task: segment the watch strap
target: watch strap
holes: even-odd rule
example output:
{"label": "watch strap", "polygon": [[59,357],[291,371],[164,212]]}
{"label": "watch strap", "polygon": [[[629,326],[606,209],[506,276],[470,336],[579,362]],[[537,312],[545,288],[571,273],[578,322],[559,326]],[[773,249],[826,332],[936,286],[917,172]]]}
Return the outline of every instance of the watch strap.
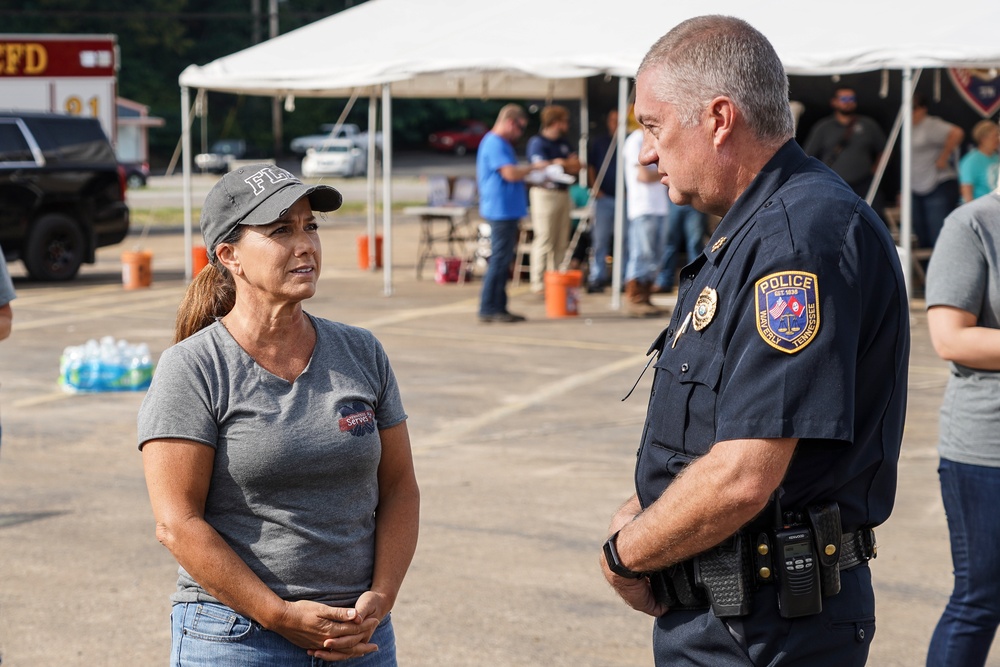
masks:
{"label": "watch strap", "polygon": [[606,561],[610,570],[617,575],[625,578],[636,579],[642,578],[645,574],[631,570],[622,564],[617,549],[617,540],[620,530],[612,534],[605,543],[603,548]]}

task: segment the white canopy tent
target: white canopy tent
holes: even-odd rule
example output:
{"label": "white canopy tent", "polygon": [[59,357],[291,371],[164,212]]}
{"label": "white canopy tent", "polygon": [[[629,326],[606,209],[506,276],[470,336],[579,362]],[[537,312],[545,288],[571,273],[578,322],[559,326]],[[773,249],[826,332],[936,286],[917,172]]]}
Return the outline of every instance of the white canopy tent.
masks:
{"label": "white canopy tent", "polygon": [[[623,0],[611,4],[598,0],[506,0],[502,3],[477,0],[456,4],[450,0],[373,0],[203,66],[188,66],[179,77],[182,95],[185,244],[191,246],[189,91],[195,89],[277,97],[348,97],[367,93],[372,101],[369,118],[373,124],[376,96],[381,94],[384,132],[383,163],[385,262],[385,294],[392,294],[391,229],[391,97],[486,97],[504,99],[584,99],[587,77],[598,75],[621,77],[619,103],[624,112],[629,82],[648,47],[667,30],[687,18],[709,12],[742,17],[764,33],[772,42],[790,75],[835,75],[891,69],[903,71],[902,109],[910,109],[913,74],[923,68],[986,68],[1000,66],[1000,43],[995,34],[1000,21],[1000,6],[969,0],[954,0],[945,11],[904,10],[890,0],[841,0],[834,11],[815,11],[793,2],[748,3],[744,0],[718,0],[709,7],[691,0]],[[904,265],[909,279],[910,229],[909,175],[910,113],[902,114],[901,229]],[[374,187],[370,171],[369,211],[374,211]],[[617,213],[616,232],[622,228],[621,211]],[[368,134],[373,143],[375,127]]]}

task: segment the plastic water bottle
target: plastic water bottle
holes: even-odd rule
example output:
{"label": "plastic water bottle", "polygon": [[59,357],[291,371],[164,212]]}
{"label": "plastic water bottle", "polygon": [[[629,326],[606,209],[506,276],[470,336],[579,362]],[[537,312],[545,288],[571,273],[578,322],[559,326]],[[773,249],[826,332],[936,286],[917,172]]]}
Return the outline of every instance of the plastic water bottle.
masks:
{"label": "plastic water bottle", "polygon": [[92,339],[80,346],[72,346],[65,348],[60,359],[59,384],[68,392],[98,392],[143,390],[149,387],[154,367],[147,344],[131,345],[125,340],[116,340],[111,336],[104,336],[99,341]]}
{"label": "plastic water bottle", "polygon": [[122,388],[122,384],[126,371],[114,338],[110,336],[106,336],[101,339],[98,366],[98,381],[94,391],[116,391]]}
{"label": "plastic water bottle", "polygon": [[97,391],[100,384],[101,367],[100,369],[100,347],[96,339],[90,339],[84,345],[82,351],[79,370],[77,374],[74,386],[77,390],[84,391]]}
{"label": "plastic water bottle", "polygon": [[144,342],[131,349],[129,359],[129,372],[128,389],[133,390],[141,390],[149,387],[152,377],[153,366],[150,353],[148,347]]}

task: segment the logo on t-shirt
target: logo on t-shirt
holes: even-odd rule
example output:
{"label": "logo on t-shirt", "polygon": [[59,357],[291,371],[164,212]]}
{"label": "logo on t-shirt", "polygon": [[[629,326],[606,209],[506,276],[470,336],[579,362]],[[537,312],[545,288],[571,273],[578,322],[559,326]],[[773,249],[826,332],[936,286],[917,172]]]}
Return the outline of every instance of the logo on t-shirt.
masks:
{"label": "logo on t-shirt", "polygon": [[339,428],[341,432],[349,432],[353,435],[359,437],[375,432],[376,422],[374,412],[367,405],[362,402],[355,401],[347,405],[342,406],[337,410],[341,416],[339,420]]}

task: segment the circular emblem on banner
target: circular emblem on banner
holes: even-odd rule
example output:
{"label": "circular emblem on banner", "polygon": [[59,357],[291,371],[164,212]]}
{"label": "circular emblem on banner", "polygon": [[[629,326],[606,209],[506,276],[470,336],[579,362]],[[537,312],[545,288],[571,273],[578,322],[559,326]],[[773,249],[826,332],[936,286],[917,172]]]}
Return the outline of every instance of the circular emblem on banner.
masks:
{"label": "circular emblem on banner", "polygon": [[709,325],[715,315],[718,303],[718,295],[716,290],[706,286],[699,295],[694,306],[692,317],[692,323],[695,330],[700,331]]}

